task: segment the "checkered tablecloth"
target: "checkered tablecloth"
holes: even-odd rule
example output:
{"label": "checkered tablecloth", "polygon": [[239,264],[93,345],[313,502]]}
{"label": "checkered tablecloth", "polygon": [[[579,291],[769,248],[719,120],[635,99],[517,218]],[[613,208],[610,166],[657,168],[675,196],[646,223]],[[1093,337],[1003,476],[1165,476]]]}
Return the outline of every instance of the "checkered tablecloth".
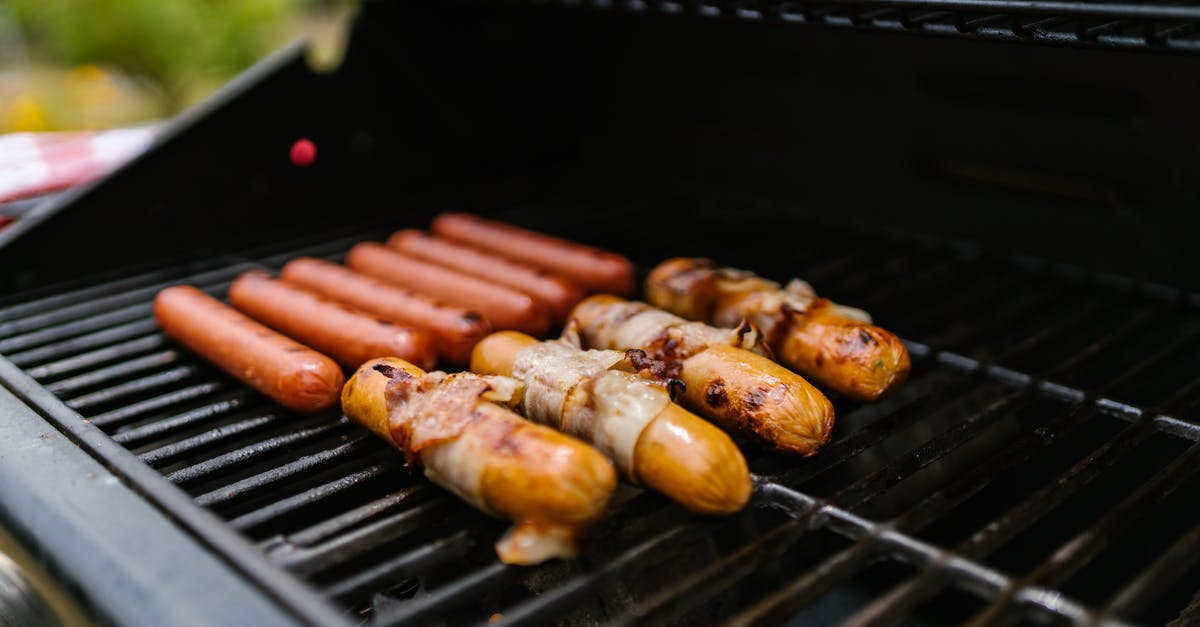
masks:
{"label": "checkered tablecloth", "polygon": [[155,132],[154,125],[101,131],[40,133],[20,133],[0,135],[0,215],[3,215],[3,204],[60,190],[93,180],[100,177],[144,150],[152,140]]}

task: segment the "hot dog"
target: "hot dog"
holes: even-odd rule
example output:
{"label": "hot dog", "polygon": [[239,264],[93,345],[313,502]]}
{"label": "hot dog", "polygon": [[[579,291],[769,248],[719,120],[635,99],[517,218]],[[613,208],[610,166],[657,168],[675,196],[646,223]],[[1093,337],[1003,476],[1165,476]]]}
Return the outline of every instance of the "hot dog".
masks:
{"label": "hot dog", "polygon": [[347,255],[346,264],[355,270],[458,306],[481,312],[494,328],[510,328],[537,335],[545,332],[550,326],[549,312],[529,295],[405,255],[378,243],[366,242],[354,246]]}
{"label": "hot dog", "polygon": [[195,287],[179,285],[159,291],[154,301],[153,314],[159,325],[167,335],[285,407],[303,413],[319,412],[335,404],[344,379],[342,371],[333,360],[258,323]]}
{"label": "hot dog", "polygon": [[753,346],[756,331],[746,325],[736,329],[722,329],[686,320],[643,303],[626,301],[610,295],[596,295],[582,301],[572,312],[571,321],[576,324],[584,345],[595,348],[623,350],[634,348],[645,351],[649,357],[667,363],[669,373],[686,383],[682,404],[728,430],[745,435],[779,451],[807,456],[814,454],[827,443],[831,435],[834,418],[833,406],[824,395],[801,377],[761,355],[745,349]]}
{"label": "hot dog", "polygon": [[632,263],[621,255],[464,213],[445,213],[436,218],[430,228],[435,235],[460,242],[561,274],[591,292],[611,293],[628,296],[634,291],[634,269]]}
{"label": "hot dog", "polygon": [[726,434],[672,402],[661,382],[656,383],[629,371],[638,368],[625,353],[614,351],[581,351],[568,334],[564,339],[542,342],[515,331],[500,331],[481,341],[472,352],[471,367],[475,373],[512,376],[526,384],[520,407],[527,419],[556,428],[593,444],[606,454],[631,482],[647,485],[695,513],[717,515],[734,513],[744,507],[751,493],[751,481],[744,457]]}
{"label": "hot dog", "polygon": [[508,377],[483,377],[469,373],[426,372],[398,359],[378,359],[363,365],[348,381],[342,395],[343,412],[401,450],[410,461],[421,463],[428,478],[485,512],[515,522],[515,526],[496,545],[497,554],[505,563],[534,564],[553,558],[576,555],[578,534],[601,516],[616,487],[616,473],[611,463],[594,448],[549,428],[526,421],[508,409],[490,401],[511,402],[520,384]]}
{"label": "hot dog", "polygon": [[395,232],[387,241],[387,245],[409,255],[503,285],[530,295],[547,307],[556,322],[562,322],[573,306],[585,295],[580,287],[560,275],[468,246],[430,236],[418,230],[408,229]]}
{"label": "hot dog", "polygon": [[899,388],[907,378],[911,365],[907,350],[897,336],[871,323],[870,317],[860,310],[840,306],[818,297],[807,283],[794,281],[786,287],[745,271],[719,266],[708,259],[677,258],[663,262],[650,273],[645,284],[648,300],[653,304],[688,318],[708,322],[718,326],[731,326],[747,319],[762,330],[769,346],[782,363],[853,400],[874,401]]}
{"label": "hot dog", "polygon": [[430,334],[440,355],[454,364],[467,365],[471,350],[477,342],[491,332],[491,326],[481,315],[393,285],[333,263],[313,258],[300,258],[287,263],[281,271],[281,279],[399,324],[411,325]]}
{"label": "hot dog", "polygon": [[365,313],[270,277],[263,272],[248,272],[238,276],[229,289],[230,302],[241,311],[277,330],[306,343],[330,355],[347,367],[354,368],[373,358],[384,356],[398,356],[432,368],[437,359],[430,338],[420,331],[374,318]]}

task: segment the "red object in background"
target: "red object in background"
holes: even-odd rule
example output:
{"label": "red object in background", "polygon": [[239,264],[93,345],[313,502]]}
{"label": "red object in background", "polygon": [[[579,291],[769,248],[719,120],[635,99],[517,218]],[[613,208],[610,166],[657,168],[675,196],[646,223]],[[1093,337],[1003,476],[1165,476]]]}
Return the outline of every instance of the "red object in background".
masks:
{"label": "red object in background", "polygon": [[290,158],[293,164],[298,167],[306,167],[310,165],[315,161],[316,155],[316,148],[313,142],[306,138],[302,138],[295,141],[290,150]]}
{"label": "red object in background", "polygon": [[2,229],[14,220],[10,216],[0,215],[0,229]]}

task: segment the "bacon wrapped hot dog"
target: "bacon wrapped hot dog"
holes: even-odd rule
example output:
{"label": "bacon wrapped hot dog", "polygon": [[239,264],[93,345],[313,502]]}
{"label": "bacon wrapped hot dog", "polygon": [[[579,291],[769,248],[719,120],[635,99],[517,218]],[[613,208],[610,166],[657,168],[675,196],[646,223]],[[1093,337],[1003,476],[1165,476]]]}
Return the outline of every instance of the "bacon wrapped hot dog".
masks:
{"label": "bacon wrapped hot dog", "polygon": [[578,534],[601,516],[616,486],[616,473],[611,463],[595,449],[558,431],[529,422],[493,401],[510,402],[519,394],[520,383],[510,378],[460,373],[426,372],[403,360],[383,357],[363,364],[342,389],[343,412],[401,450],[409,460],[424,466],[426,477],[483,511],[516,524],[496,545],[497,555],[508,564],[535,564],[552,558],[576,555]]}
{"label": "bacon wrapped hot dog", "polygon": [[761,330],[768,345],[780,362],[854,400],[865,402],[877,400],[901,386],[907,377],[911,364],[907,350],[897,336],[873,324],[869,315],[860,310],[838,305],[818,297],[807,283],[794,279],[787,287],[745,271],[718,266],[710,260],[697,258],[675,258],[662,263],[649,274],[645,286],[647,298],[652,304],[690,319],[704,321],[719,326],[734,326],[747,319]]}
{"label": "bacon wrapped hot dog", "polygon": [[524,382],[525,390],[520,406],[526,418],[546,424],[592,443],[610,458],[630,481],[648,486],[696,513],[717,515],[730,514],[742,509],[748,500],[752,487],[745,459],[727,434],[672,402],[663,381],[650,381],[635,374],[638,359],[647,360],[641,351],[580,350],[577,337],[569,332],[563,339],[541,342],[520,332],[502,331],[483,339],[474,349],[470,366],[476,373],[512,376]]}
{"label": "bacon wrapped hot dog", "polygon": [[807,456],[815,453],[829,441],[834,420],[833,406],[824,395],[801,377],[761,355],[749,351],[757,345],[757,332],[750,324],[734,329],[721,329],[684,319],[644,303],[627,301],[610,295],[596,295],[582,301],[571,314],[584,345],[594,348],[623,350],[634,348],[642,350],[651,358],[666,363],[671,376],[682,380],[686,387],[682,399],[683,405],[727,429],[753,438],[763,444],[781,451]]}

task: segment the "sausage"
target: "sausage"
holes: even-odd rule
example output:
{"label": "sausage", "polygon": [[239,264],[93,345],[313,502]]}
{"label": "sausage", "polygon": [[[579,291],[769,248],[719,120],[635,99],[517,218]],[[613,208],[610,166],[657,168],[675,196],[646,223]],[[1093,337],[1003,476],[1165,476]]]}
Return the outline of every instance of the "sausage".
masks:
{"label": "sausage", "polygon": [[609,456],[629,481],[650,487],[697,514],[728,515],[743,509],[749,498],[752,486],[747,464],[739,449],[725,433],[672,402],[666,389],[631,372],[616,369],[631,366],[626,354],[615,351],[584,351],[564,340],[542,342],[515,331],[500,331],[479,342],[472,353],[471,368],[475,373],[514,376],[526,385],[521,407],[526,418],[561,430],[589,442]]}
{"label": "sausage", "polygon": [[349,379],[342,393],[343,412],[401,450],[410,461],[422,465],[428,478],[481,510],[516,524],[495,546],[500,560],[512,564],[535,564],[554,557],[574,557],[581,532],[601,517],[616,487],[616,472],[611,463],[594,448],[552,429],[526,421],[511,410],[491,401],[511,400],[519,383],[506,377],[483,377],[469,373],[424,372],[412,364],[391,357],[367,362]]}
{"label": "sausage", "polygon": [[634,348],[642,350],[651,358],[666,363],[668,374],[682,380],[686,386],[682,399],[682,405],[730,431],[744,435],[781,452],[809,456],[821,449],[830,439],[834,422],[834,411],[831,403],[823,394],[800,376],[747,348],[755,331],[747,325],[735,329],[722,329],[686,320],[643,303],[626,301],[609,295],[596,295],[584,300],[573,310],[569,324],[576,324],[583,344],[593,348],[624,350]]}
{"label": "sausage", "polygon": [[387,245],[406,254],[517,290],[532,296],[548,308],[555,322],[562,322],[573,306],[585,296],[582,289],[571,281],[557,274],[468,246],[430,236],[418,230],[406,229],[394,233],[387,241]]}
{"label": "sausage", "polygon": [[906,380],[911,367],[910,357],[902,341],[894,334],[872,323],[866,312],[837,305],[818,297],[806,283],[794,281],[786,287],[744,271],[721,267],[707,259],[677,258],[663,262],[647,276],[645,288],[650,303],[687,318],[726,327],[747,319],[762,330],[768,345],[783,364],[852,400],[867,402],[878,400],[899,388]]}
{"label": "sausage", "polygon": [[436,353],[428,336],[417,330],[396,325],[389,321],[374,318],[365,313],[270,277],[263,272],[247,272],[239,276],[230,287],[229,296],[231,303],[243,312],[277,330],[306,343],[330,355],[347,367],[354,368],[373,358],[384,356],[397,356],[431,368],[436,361]]}
{"label": "sausage", "polygon": [[514,329],[536,335],[546,332],[550,325],[549,312],[529,295],[405,255],[378,243],[364,242],[353,247],[346,256],[346,264],[355,270],[455,305],[480,312],[496,328]]}
{"label": "sausage", "polygon": [[491,325],[480,314],[435,300],[421,294],[403,289],[330,262],[306,257],[293,260],[284,266],[280,274],[284,280],[398,324],[410,325],[429,333],[439,354],[447,360],[457,365],[465,365],[469,362],[471,350],[477,342],[491,332]]}
{"label": "sausage", "polygon": [[319,412],[336,404],[344,378],[341,369],[332,359],[269,329],[195,287],[181,285],[165,288],[156,295],[152,313],[164,333],[245,383],[291,410],[304,413]]}
{"label": "sausage", "polygon": [[467,244],[561,274],[590,292],[609,293],[625,296],[631,295],[635,287],[634,268],[630,260],[618,254],[464,213],[444,213],[437,217],[430,228],[435,235]]}

